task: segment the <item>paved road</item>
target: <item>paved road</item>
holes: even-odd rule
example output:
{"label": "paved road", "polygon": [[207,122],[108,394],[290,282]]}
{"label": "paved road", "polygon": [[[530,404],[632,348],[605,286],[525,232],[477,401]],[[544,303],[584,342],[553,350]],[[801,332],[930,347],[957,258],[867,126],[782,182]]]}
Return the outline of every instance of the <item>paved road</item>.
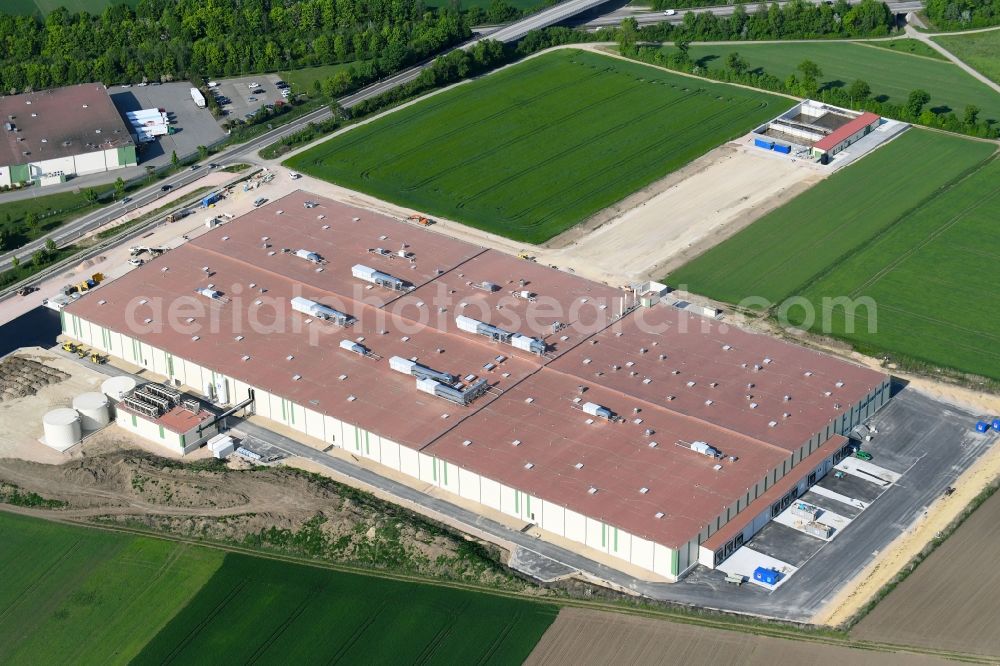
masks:
{"label": "paved road", "polygon": [[[485,36],[480,35],[454,48],[467,49],[483,39],[489,39],[506,42],[516,41],[532,30],[546,27],[603,4],[606,0],[566,0],[561,3],[496,30]],[[49,237],[59,245],[68,244],[89,231],[121,217],[127,210],[119,204],[113,204],[74,221],[47,235],[16,250],[0,255],[0,271],[10,269],[12,256],[25,257],[44,246]],[[252,162],[257,151],[283,137],[298,131],[311,122],[320,122],[332,116],[329,109],[324,107],[240,145],[232,147],[213,156],[209,161],[224,164],[233,163],[238,159]],[[338,100],[343,107],[350,108],[359,102],[379,95],[391,89],[414,80],[433,61],[427,61]],[[165,184],[176,186],[192,183],[209,171],[204,166],[196,171],[184,171],[133,194],[129,207],[144,205],[161,196],[160,187]]]}
{"label": "paved road", "polygon": [[[907,36],[920,41],[942,54],[949,60],[978,80],[985,84],[994,90],[1000,93],[1000,84],[985,76],[978,71],[967,64],[931,38],[936,36],[950,34],[948,33],[927,33],[916,30],[911,26],[907,25],[906,30]],[[988,28],[968,32],[986,32],[998,29],[1000,28]],[[964,32],[960,34],[968,34]]]}
{"label": "paved road", "polygon": [[[596,28],[619,25],[624,18],[633,17],[640,26],[664,22],[677,23],[683,22],[685,14],[689,12],[700,13],[711,13],[721,17],[726,17],[733,14],[737,5],[722,5],[706,7],[678,8],[674,16],[665,16],[662,11],[637,10],[626,7],[594,19],[585,23],[583,27]],[[919,0],[907,0],[886,3],[893,13],[903,13],[919,11],[923,8],[923,2]],[[750,3],[741,5],[748,14],[754,13],[761,7],[769,7],[771,3]],[[824,0],[808,0],[819,5]],[[777,4],[781,5],[786,4],[787,0],[780,0]],[[861,0],[848,0],[853,4]]]}

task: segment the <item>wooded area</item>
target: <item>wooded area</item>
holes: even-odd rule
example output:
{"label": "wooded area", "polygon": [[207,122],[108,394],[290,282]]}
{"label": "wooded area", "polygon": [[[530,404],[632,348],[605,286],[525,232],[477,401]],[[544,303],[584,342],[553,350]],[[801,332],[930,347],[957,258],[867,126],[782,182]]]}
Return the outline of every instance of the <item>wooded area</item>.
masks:
{"label": "wooded area", "polygon": [[6,92],[45,88],[90,81],[108,84],[202,76],[217,77],[354,61],[373,61],[378,71],[395,71],[407,64],[423,59],[472,35],[465,15],[452,8],[426,9],[420,0],[298,0],[292,4],[281,0],[141,0],[134,9],[122,4],[114,6],[97,15],[56,10],[42,19],[35,15],[19,16],[0,15],[0,89]]}

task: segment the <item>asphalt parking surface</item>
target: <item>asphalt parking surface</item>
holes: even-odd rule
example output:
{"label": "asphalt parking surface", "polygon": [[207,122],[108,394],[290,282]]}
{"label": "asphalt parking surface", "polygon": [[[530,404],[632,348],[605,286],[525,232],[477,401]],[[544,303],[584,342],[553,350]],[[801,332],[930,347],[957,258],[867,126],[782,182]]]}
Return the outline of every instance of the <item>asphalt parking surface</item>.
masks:
{"label": "asphalt parking surface", "polygon": [[826,496],[811,490],[801,496],[802,500],[821,509],[835,513],[850,519],[853,519],[861,513],[862,509]]}
{"label": "asphalt parking surface", "polygon": [[808,535],[792,527],[773,521],[759,531],[749,543],[752,550],[768,555],[798,568],[804,564],[818,552],[827,542],[822,539]]}
{"label": "asphalt parking surface", "polygon": [[[284,100],[279,89],[275,85],[281,78],[276,74],[262,74],[230,79],[217,79],[218,86],[210,91],[218,93],[229,99],[229,103],[222,106],[227,115],[220,119],[220,123],[226,120],[244,120],[247,114],[254,113],[265,105]],[[253,82],[260,84],[260,88],[251,91],[248,85]]]}
{"label": "asphalt parking surface", "polygon": [[182,159],[196,153],[199,145],[207,146],[223,138],[225,133],[207,108],[201,109],[196,106],[190,95],[191,84],[187,82],[175,82],[141,87],[136,84],[126,89],[116,85],[108,90],[114,103],[124,119],[126,112],[148,108],[161,108],[167,111],[176,122],[172,126],[177,128],[176,134],[159,137],[157,141],[142,145],[139,150],[140,166],[160,167],[170,163],[173,151]]}
{"label": "asphalt parking surface", "polygon": [[845,473],[841,478],[837,478],[832,471],[821,479],[816,485],[853,499],[857,499],[867,503],[872,503],[885,491],[888,486],[884,487],[854,475]]}

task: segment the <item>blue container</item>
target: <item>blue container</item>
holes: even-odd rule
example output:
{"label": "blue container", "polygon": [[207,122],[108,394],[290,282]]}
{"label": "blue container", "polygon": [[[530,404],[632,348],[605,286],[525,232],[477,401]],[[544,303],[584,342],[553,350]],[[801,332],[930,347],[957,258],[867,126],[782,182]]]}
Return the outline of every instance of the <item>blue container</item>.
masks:
{"label": "blue container", "polygon": [[992,428],[997,431],[1000,431],[1000,418],[994,418],[992,422]]}
{"label": "blue container", "polygon": [[754,572],[754,579],[769,585],[775,585],[777,582],[779,577],[779,573],[773,569],[762,567],[757,567]]}
{"label": "blue container", "polygon": [[202,207],[207,207],[221,199],[219,193],[213,193],[203,198],[201,203]]}
{"label": "blue container", "polygon": [[779,144],[773,144],[773,151],[785,154],[789,154],[791,150],[791,146],[787,145]]}
{"label": "blue container", "polygon": [[990,428],[990,424],[984,421],[978,421],[976,424],[976,431],[982,433],[987,432]]}
{"label": "blue container", "polygon": [[756,138],[754,142],[754,146],[769,150],[771,150],[774,146],[774,142],[770,141],[764,139]]}

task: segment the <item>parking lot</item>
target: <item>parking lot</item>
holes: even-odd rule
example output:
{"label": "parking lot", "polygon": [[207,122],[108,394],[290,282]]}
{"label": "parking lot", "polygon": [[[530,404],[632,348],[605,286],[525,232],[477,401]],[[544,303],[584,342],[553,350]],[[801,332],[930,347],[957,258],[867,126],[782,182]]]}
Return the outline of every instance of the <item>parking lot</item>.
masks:
{"label": "parking lot", "polygon": [[223,138],[225,133],[207,108],[201,109],[196,106],[190,95],[191,84],[187,82],[174,82],[157,85],[123,87],[115,85],[108,90],[120,114],[124,117],[126,112],[151,108],[162,108],[170,114],[176,129],[175,134],[158,137],[157,141],[139,146],[139,166],[163,166],[169,164],[174,151],[180,159],[197,153],[198,145],[207,146]]}
{"label": "parking lot", "polygon": [[[228,102],[221,105],[226,114],[220,121],[233,120],[245,120],[248,114],[254,114],[265,105],[284,100],[279,89],[275,85],[281,78],[276,74],[264,74],[230,79],[217,79],[218,86],[211,90],[223,96]],[[248,85],[252,83],[258,83],[260,87],[252,90]]]}

